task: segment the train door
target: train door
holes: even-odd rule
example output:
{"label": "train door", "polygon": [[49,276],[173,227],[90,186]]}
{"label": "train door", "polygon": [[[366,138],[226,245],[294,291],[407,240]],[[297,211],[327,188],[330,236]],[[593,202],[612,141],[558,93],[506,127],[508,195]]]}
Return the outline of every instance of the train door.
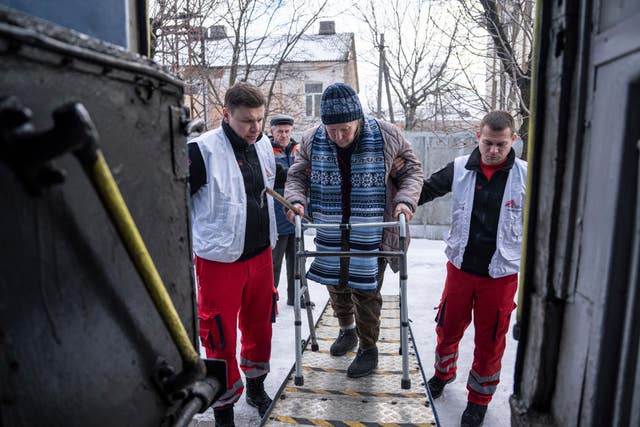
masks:
{"label": "train door", "polygon": [[639,315],[640,233],[639,160],[640,136],[640,1],[542,2],[539,65],[539,79],[535,145],[532,164],[533,179],[525,285],[523,335],[519,347],[514,395],[512,399],[513,425],[527,425],[534,419],[542,425],[585,426],[611,425],[616,426],[640,425]]}

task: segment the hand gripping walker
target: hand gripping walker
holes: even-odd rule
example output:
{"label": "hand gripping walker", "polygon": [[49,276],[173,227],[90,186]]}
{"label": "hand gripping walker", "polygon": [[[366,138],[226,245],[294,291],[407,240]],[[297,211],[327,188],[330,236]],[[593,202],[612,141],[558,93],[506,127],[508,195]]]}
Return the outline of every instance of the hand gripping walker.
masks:
{"label": "hand gripping walker", "polygon": [[[301,361],[303,348],[301,333],[301,296],[305,296],[303,300],[306,308],[309,327],[312,351],[318,351],[319,347],[317,342],[306,277],[305,264],[308,257],[399,257],[400,313],[400,334],[402,362],[402,370],[401,389],[408,389],[412,386],[408,371],[408,327],[407,292],[406,288],[407,280],[407,269],[406,246],[407,226],[404,214],[400,214],[398,221],[388,222],[353,224],[319,224],[307,223],[303,224],[299,215],[295,215],[295,246],[296,252],[294,260],[295,280],[294,290],[295,346],[296,355],[294,385],[301,387],[304,383]],[[399,227],[400,234],[398,251],[369,251],[361,252],[339,251],[306,251],[304,247],[303,231],[308,228],[329,228],[352,229],[366,227]]]}

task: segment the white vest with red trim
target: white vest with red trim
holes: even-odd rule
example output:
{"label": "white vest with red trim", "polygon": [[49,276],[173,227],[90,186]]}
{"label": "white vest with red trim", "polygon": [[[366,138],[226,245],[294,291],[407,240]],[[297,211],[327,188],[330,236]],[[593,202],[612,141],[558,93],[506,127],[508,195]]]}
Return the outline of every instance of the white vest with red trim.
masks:
{"label": "white vest with red trim", "polygon": [[[236,261],[243,252],[246,228],[246,195],[243,177],[239,167],[232,147],[222,128],[218,128],[199,137],[195,141],[199,146],[207,172],[207,183],[191,197],[191,212],[193,251],[198,257],[213,261],[230,263]],[[274,188],[276,167],[272,147],[268,138],[264,136],[255,143],[265,186]],[[273,248],[277,239],[276,222],[272,197],[265,196],[268,205],[270,228],[270,241]]]}
{"label": "white vest with red trim", "polygon": [[[527,174],[527,163],[517,157],[507,179],[501,205],[496,240],[496,250],[492,257],[488,270],[490,277],[497,278],[518,273],[520,264],[523,229],[524,206]],[[447,237],[445,241],[447,245],[445,252],[450,262],[460,270],[462,263],[465,249],[468,242],[475,190],[476,172],[465,168],[470,155],[458,157],[454,160],[454,174],[452,186],[452,223]]]}

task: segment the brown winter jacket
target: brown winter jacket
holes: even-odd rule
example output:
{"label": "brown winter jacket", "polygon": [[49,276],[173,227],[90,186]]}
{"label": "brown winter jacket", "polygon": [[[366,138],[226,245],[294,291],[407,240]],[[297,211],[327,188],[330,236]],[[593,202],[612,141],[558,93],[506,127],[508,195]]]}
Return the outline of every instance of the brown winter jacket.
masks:
{"label": "brown winter jacket", "polygon": [[[384,221],[395,221],[392,215],[397,203],[405,203],[415,212],[423,183],[423,171],[421,163],[414,154],[411,144],[405,139],[401,131],[394,125],[385,121],[377,120],[382,133],[384,144],[385,161],[386,203],[384,215]],[[296,153],[296,161],[289,169],[285,189],[285,197],[288,201],[303,204],[307,213],[306,199],[309,192],[310,158],[312,139],[319,127],[314,127],[303,134],[300,144]],[[397,228],[385,228],[380,250],[386,251],[399,249],[399,232]],[[390,178],[393,162],[398,157],[403,157],[404,165],[401,170],[395,172],[395,179]],[[398,272],[398,258],[388,260],[394,272]]]}

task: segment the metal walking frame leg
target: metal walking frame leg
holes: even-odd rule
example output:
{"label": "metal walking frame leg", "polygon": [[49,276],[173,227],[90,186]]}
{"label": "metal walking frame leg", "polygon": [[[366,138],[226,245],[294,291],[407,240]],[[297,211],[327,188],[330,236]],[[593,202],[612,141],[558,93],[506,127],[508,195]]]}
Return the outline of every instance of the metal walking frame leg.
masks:
{"label": "metal walking frame leg", "polygon": [[295,273],[294,280],[294,314],[295,336],[295,355],[296,359],[295,366],[295,375],[294,382],[296,386],[302,386],[304,382],[302,372],[301,362],[303,346],[301,335],[300,293],[301,283],[301,278],[304,273],[300,260],[299,253],[303,251],[303,246],[301,221],[299,216],[295,216],[295,246],[294,269]]}
{"label": "metal walking frame leg", "polygon": [[407,247],[406,237],[407,233],[406,226],[405,215],[401,214],[399,219],[400,235],[399,241],[401,254],[399,257],[399,268],[400,314],[401,351],[402,359],[402,370],[401,389],[411,389],[411,381],[409,377],[408,370],[409,357],[408,350],[408,336],[409,328],[407,294],[407,281],[408,277],[407,270]]}
{"label": "metal walking frame leg", "polygon": [[295,247],[294,268],[295,274],[294,279],[294,302],[295,336],[295,347],[296,355],[294,385],[301,386],[304,382],[301,360],[303,351],[306,344],[303,340],[301,334],[301,327],[302,323],[300,309],[303,301],[306,310],[308,323],[309,327],[312,351],[318,351],[319,347],[317,341],[310,297],[306,277],[306,261],[304,247],[304,237],[303,228],[300,216],[295,216]]}
{"label": "metal walking frame leg", "polygon": [[[409,326],[407,296],[407,226],[405,214],[400,214],[398,221],[374,223],[342,224],[302,224],[300,216],[295,216],[295,244],[296,254],[294,263],[295,269],[294,303],[295,321],[295,343],[296,359],[294,383],[298,387],[304,384],[301,361],[304,344],[301,335],[301,316],[300,312],[301,304],[300,296],[304,294],[304,302],[306,307],[313,352],[317,351],[318,347],[311,309],[308,287],[306,281],[306,257],[325,257],[329,256],[338,257],[399,257],[400,293],[400,336],[401,345],[400,352],[402,356],[402,370],[401,389],[410,389],[411,385],[408,366],[409,362],[408,341]],[[398,251],[378,251],[360,252],[338,251],[305,251],[304,246],[303,233],[304,227],[313,228],[342,228],[399,227],[400,235],[400,246]]]}
{"label": "metal walking frame leg", "polygon": [[302,285],[301,290],[303,291],[302,295],[304,299],[304,304],[306,308],[307,317],[309,328],[310,337],[311,343],[311,350],[315,352],[319,350],[319,346],[317,340],[314,321],[313,316],[313,307],[311,302],[310,295],[304,270],[305,266],[305,261],[302,264],[303,273],[301,276],[301,283]]}

